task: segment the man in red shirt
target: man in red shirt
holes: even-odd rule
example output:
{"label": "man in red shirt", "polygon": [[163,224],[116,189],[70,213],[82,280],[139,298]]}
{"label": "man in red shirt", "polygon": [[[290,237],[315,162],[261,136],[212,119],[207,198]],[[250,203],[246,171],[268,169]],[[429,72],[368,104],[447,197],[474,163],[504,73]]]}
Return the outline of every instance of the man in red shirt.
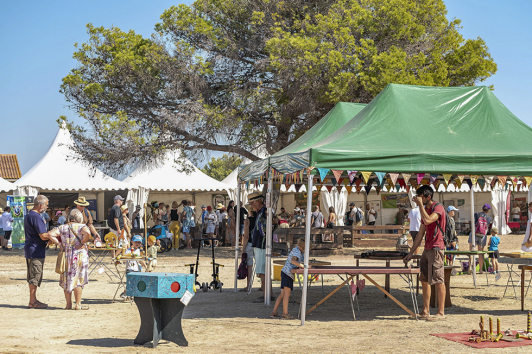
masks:
{"label": "man in red shirt", "polygon": [[[414,201],[419,207],[421,218],[421,223],[418,235],[411,250],[404,260],[405,264],[409,261],[420,245],[424,235],[425,237],[425,245],[420,262],[420,279],[422,283],[423,293],[423,309],[419,316],[422,319],[432,321],[445,319],[444,309],[446,290],[444,283],[444,252],[445,248],[443,230],[445,230],[446,224],[445,211],[443,205],[439,204],[432,200],[433,194],[433,188],[427,185],[424,185],[417,189]],[[431,293],[431,285],[435,285],[437,293],[438,303],[438,313],[431,318],[429,309]]]}

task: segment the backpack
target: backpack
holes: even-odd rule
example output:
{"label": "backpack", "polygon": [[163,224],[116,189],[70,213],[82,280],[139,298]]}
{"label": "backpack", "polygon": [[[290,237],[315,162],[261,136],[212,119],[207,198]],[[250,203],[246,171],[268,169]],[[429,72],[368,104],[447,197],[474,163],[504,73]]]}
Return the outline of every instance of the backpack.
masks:
{"label": "backpack", "polygon": [[[438,221],[439,220],[436,220],[437,226],[442,234],[443,234],[443,237],[444,243],[446,247],[450,245],[451,244],[452,234],[452,225],[450,219],[450,218],[444,207],[444,213],[446,222],[446,226],[445,233],[442,229]],[[433,212],[436,207],[436,206],[440,205],[444,206],[440,203],[436,203],[433,208]],[[434,237],[437,236],[435,232]]]}
{"label": "backpack", "polygon": [[356,212],[355,213],[355,220],[357,223],[361,221],[363,218],[362,212],[361,212],[360,208],[357,208]]}
{"label": "backpack", "polygon": [[475,236],[479,237],[483,237],[487,234],[488,228],[488,224],[484,214],[479,212],[478,217],[479,215],[475,228]]}
{"label": "backpack", "polygon": [[375,210],[374,209],[375,214],[374,217],[376,221],[378,217],[378,212]]}
{"label": "backpack", "polygon": [[237,275],[237,279],[243,280],[241,279],[246,279],[248,275],[247,258],[247,253],[243,252],[242,255],[241,262],[238,268]]}
{"label": "backpack", "polygon": [[345,214],[345,225],[347,226],[351,226],[353,224],[353,220],[351,219],[350,218],[350,211],[347,211]]}

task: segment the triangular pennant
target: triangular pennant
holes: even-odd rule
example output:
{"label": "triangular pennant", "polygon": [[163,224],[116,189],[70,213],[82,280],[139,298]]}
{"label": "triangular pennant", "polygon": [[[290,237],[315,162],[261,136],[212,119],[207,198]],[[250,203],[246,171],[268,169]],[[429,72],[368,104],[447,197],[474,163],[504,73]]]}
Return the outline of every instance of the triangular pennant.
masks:
{"label": "triangular pennant", "polygon": [[340,183],[340,176],[342,175],[343,171],[341,170],[331,170],[333,174],[335,179],[336,179],[336,182]]}
{"label": "triangular pennant", "polygon": [[318,185],[317,187],[316,185],[316,187],[318,194],[321,190],[323,186],[322,185]]}
{"label": "triangular pennant", "polygon": [[404,187],[408,184],[409,180],[398,180],[398,185],[399,183],[400,187]]}
{"label": "triangular pennant", "polygon": [[384,178],[380,181],[379,186],[381,189],[383,188],[385,183],[386,183],[386,178],[385,180]]}
{"label": "triangular pennant", "polygon": [[338,180],[337,181],[340,186],[344,180],[344,178],[341,178]]}
{"label": "triangular pennant", "polygon": [[377,176],[378,180],[379,183],[377,184],[381,185],[383,180],[384,180],[384,178],[386,174],[385,172],[375,172],[376,176]]}
{"label": "triangular pennant", "polygon": [[346,178],[342,179],[344,186],[347,186],[349,183],[350,182],[349,179],[344,179]]}
{"label": "triangular pennant", "polygon": [[326,188],[330,194],[331,191],[333,186],[331,186],[327,185]]}
{"label": "triangular pennant", "polygon": [[372,180],[370,179],[367,184],[364,188],[366,192],[366,194],[369,194],[371,190],[372,186]]}
{"label": "triangular pennant", "polygon": [[492,179],[493,181],[494,177],[493,175],[486,176],[488,175],[484,175],[484,177],[486,181],[486,183],[490,185],[492,184]]}
{"label": "triangular pennant", "polygon": [[329,179],[328,179],[333,186],[336,186],[337,182],[337,180],[333,177]]}
{"label": "triangular pennant", "polygon": [[417,173],[417,183],[420,184],[423,179],[425,175],[425,173]]}
{"label": "triangular pennant", "polygon": [[422,185],[429,185],[430,183],[429,179],[424,179],[420,182],[422,182]]}
{"label": "triangular pennant", "polygon": [[367,184],[372,173],[373,172],[361,171],[361,175],[362,173],[363,178],[366,183]]}
{"label": "triangular pennant", "polygon": [[362,186],[357,186],[355,187],[357,194],[359,194],[362,188]]}
{"label": "triangular pennant", "polygon": [[376,187],[376,192],[378,196],[381,190],[381,188],[380,187]]}
{"label": "triangular pennant", "polygon": [[410,191],[411,187],[410,185],[407,185],[406,188],[407,193]]}
{"label": "triangular pennant", "polygon": [[327,175],[329,170],[330,169],[322,168],[317,168],[320,176],[320,179],[323,181]]}
{"label": "triangular pennant", "polygon": [[401,187],[398,183],[395,187],[396,191],[399,192],[401,188]]}
{"label": "triangular pennant", "polygon": [[458,178],[454,180],[455,183],[457,187],[457,189],[460,189],[462,184],[462,181]]}
{"label": "triangular pennant", "polygon": [[389,179],[393,182],[390,184],[394,185],[396,184],[399,174],[397,173],[389,173]]}
{"label": "triangular pennant", "polygon": [[403,178],[406,186],[407,185],[408,185],[412,174],[404,173],[402,173]]}
{"label": "triangular pennant", "polygon": [[518,178],[514,176],[510,176],[510,180],[514,188],[514,191],[517,185],[518,180],[519,180]]}
{"label": "triangular pennant", "polygon": [[357,187],[360,186],[360,185],[362,181],[362,179],[361,178],[357,178],[355,182],[355,183]]}
{"label": "triangular pennant", "polygon": [[459,179],[461,184],[462,184],[465,177],[465,175],[461,174],[456,175],[458,176],[458,180]]}
{"label": "triangular pennant", "polygon": [[440,181],[441,180],[437,179],[432,183],[435,189],[435,191],[438,191],[439,183],[440,185]]}
{"label": "triangular pennant", "polygon": [[498,182],[499,182],[498,178],[494,178],[492,182],[491,183],[491,188],[493,189]]}
{"label": "triangular pennant", "polygon": [[498,179],[501,186],[501,187],[506,185],[506,182],[507,176],[497,176]]}
{"label": "triangular pennant", "polygon": [[528,176],[526,176],[524,177],[526,185],[527,186],[529,186],[532,181],[532,177]]}
{"label": "triangular pennant", "polygon": [[304,176],[304,170],[300,170],[299,173],[300,177],[300,181],[303,182]]}
{"label": "triangular pennant", "polygon": [[336,188],[339,194],[341,192],[344,186],[342,185],[338,185]]}
{"label": "triangular pennant", "polygon": [[449,183],[450,178],[451,180],[452,174],[443,174],[443,178],[445,182],[446,185],[450,184]]}
{"label": "triangular pennant", "polygon": [[479,187],[480,185],[481,190],[484,190],[484,188],[486,180],[482,178],[479,178],[478,181]]}
{"label": "triangular pennant", "polygon": [[468,184],[470,189],[472,189],[473,185],[472,181],[469,179],[467,179],[465,180],[467,184]]}
{"label": "triangular pennant", "polygon": [[296,184],[294,185],[295,187],[296,192],[300,192],[299,191],[302,186],[302,184]]}
{"label": "triangular pennant", "polygon": [[471,183],[472,181],[473,186],[476,185],[478,180],[480,176],[478,175],[470,175]]}
{"label": "triangular pennant", "polygon": [[349,180],[351,184],[352,185],[356,176],[358,171],[347,171],[349,179]]}
{"label": "triangular pennant", "polygon": [[349,196],[351,194],[352,190],[353,187],[351,186],[345,186],[345,187],[347,191]]}
{"label": "triangular pennant", "polygon": [[431,184],[437,179],[439,175],[437,174],[430,174],[430,175],[429,179]]}

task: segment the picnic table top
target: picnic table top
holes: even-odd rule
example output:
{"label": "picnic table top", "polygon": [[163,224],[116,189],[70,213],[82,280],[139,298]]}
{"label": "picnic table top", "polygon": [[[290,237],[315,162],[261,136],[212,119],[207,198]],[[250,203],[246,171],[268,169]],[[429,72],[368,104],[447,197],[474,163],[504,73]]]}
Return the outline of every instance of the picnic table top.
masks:
{"label": "picnic table top", "polygon": [[[369,267],[343,266],[316,266],[308,269],[308,274],[418,274],[421,270],[418,268],[406,267]],[[304,269],[296,269],[292,270],[292,273],[300,274],[304,274]]]}
{"label": "picnic table top", "polygon": [[461,250],[455,251],[447,251],[446,249],[445,254],[456,255],[480,255],[482,254],[493,253],[493,251],[471,251],[467,250],[459,251]]}
{"label": "picnic table top", "polygon": [[[355,254],[354,257],[356,259],[378,260],[388,261],[395,260],[401,260],[404,258],[400,256],[386,256],[388,257],[375,256],[363,257],[360,255]],[[414,259],[416,260],[421,258],[421,255],[413,255],[412,259]]]}
{"label": "picnic table top", "polygon": [[505,252],[498,255],[511,258],[532,258],[532,252]]}
{"label": "picnic table top", "polygon": [[[313,259],[311,259],[310,261],[309,259],[309,264],[313,266],[318,266],[331,265],[331,263],[327,261],[321,261]],[[273,263],[279,265],[284,265],[286,262],[286,260],[278,259],[280,260],[274,260]]]}

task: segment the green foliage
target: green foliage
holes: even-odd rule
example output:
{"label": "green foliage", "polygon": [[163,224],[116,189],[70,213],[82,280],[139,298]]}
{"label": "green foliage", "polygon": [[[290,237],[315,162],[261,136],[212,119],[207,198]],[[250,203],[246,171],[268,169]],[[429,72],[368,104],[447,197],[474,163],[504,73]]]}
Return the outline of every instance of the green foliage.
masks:
{"label": "green foliage", "polygon": [[230,155],[224,154],[221,158],[216,158],[212,157],[210,162],[205,165],[201,170],[203,172],[209,176],[221,182],[224,179],[238,167],[243,161],[242,159],[234,155]]}
{"label": "green foliage", "polygon": [[474,85],[493,75],[497,68],[482,38],[464,40],[460,33],[460,20],[449,21],[444,3],[439,0],[197,0],[191,5],[172,6],[163,13],[151,39],[115,28],[87,26],[88,42],[77,46],[73,57],[79,63],[63,80],[61,91],[72,109],[87,121],[88,129],[67,124],[73,135],[78,153],[110,174],[115,174],[129,164],[142,165],[154,164],[166,149],[180,149],[193,163],[203,158],[208,150],[222,151],[255,160],[257,150],[273,154],[293,142],[339,101],[368,103],[389,83],[440,86]]}

